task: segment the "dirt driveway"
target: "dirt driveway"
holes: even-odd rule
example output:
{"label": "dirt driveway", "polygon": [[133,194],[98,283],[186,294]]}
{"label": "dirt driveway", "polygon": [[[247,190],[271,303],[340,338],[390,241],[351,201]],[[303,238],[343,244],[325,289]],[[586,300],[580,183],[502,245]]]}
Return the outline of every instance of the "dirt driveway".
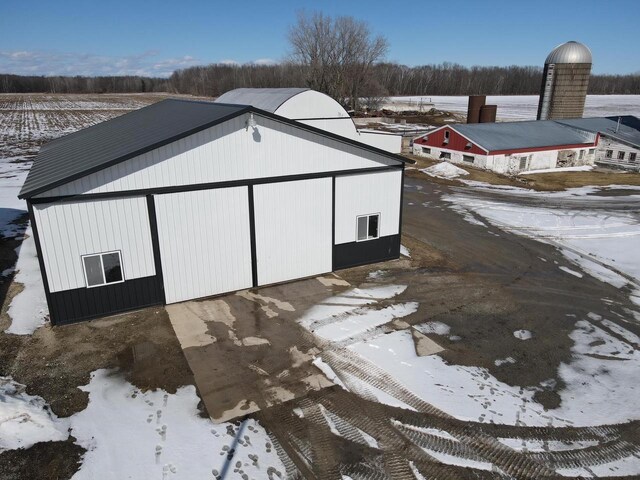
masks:
{"label": "dirt driveway", "polygon": [[584,318],[612,318],[595,326],[605,339],[593,342],[594,347],[614,339],[634,356],[640,346],[632,338],[640,332],[637,323],[629,320],[633,306],[626,292],[588,276],[575,277],[558,268],[568,262],[556,248],[512,234],[472,224],[439,200],[447,187],[409,178],[406,190],[403,243],[412,257],[349,270],[333,275],[166,307],[209,414],[218,421],[250,415],[258,418],[271,435],[291,478],[301,474],[305,478],[419,478],[558,478],[562,476],[623,474],[617,462],[640,455],[638,422],[615,423],[615,414],[598,408],[580,413],[583,403],[567,401],[565,378],[559,372],[576,361],[575,342],[576,328]]}
{"label": "dirt driveway", "polygon": [[[192,382],[191,371],[207,414],[217,421],[234,418],[239,436],[244,418],[255,418],[264,426],[290,478],[328,479],[427,478],[514,478],[619,477],[639,470],[640,430],[638,421],[622,420],[633,409],[638,395],[630,394],[635,384],[640,329],[627,290],[610,285],[581,272],[579,277],[559,268],[578,270],[557,248],[464,218],[441,199],[453,188],[410,177],[406,180],[403,243],[410,255],[400,260],[346,270],[331,275],[199,301],[190,302],[54,329],[47,326],[24,338],[0,333],[0,369],[46,399],[57,414],[67,416],[86,407],[87,395],[76,387],[87,383],[90,372],[98,368],[120,367],[129,382],[143,389],[163,388],[168,391]],[[69,478],[77,468],[84,450],[70,440],[0,453],[0,478],[28,478],[47,472],[51,478]]]}

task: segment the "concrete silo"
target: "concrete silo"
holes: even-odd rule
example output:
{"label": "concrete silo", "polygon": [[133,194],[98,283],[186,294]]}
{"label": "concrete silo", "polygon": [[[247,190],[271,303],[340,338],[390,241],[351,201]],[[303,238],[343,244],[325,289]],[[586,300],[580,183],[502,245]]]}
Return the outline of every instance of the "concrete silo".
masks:
{"label": "concrete silo", "polygon": [[548,56],[545,62],[539,103],[537,118],[539,120],[571,118],[582,118],[592,64],[592,54],[588,47],[575,41],[570,41],[554,48]]}

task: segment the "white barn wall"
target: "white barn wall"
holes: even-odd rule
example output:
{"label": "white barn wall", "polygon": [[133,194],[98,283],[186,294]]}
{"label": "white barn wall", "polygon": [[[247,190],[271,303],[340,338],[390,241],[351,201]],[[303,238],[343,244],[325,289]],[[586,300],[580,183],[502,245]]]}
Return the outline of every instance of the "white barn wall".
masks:
{"label": "white barn wall", "polygon": [[357,140],[374,147],[393,153],[400,154],[402,150],[402,136],[384,133],[378,133],[358,131],[358,135]]}
{"label": "white barn wall", "polygon": [[108,168],[43,193],[37,197],[46,197],[157,188],[259,178],[386,166],[397,163],[392,159],[327,137],[323,137],[293,126],[255,115],[258,123],[256,131],[245,128],[248,115],[243,115]]}
{"label": "white barn wall", "polygon": [[[614,140],[608,137],[602,136],[599,143],[598,148],[595,155],[596,157],[595,161],[599,163],[626,169],[635,170],[640,170],[640,149],[631,146]],[[636,156],[635,162],[630,160],[630,154],[635,152]],[[607,150],[612,150],[612,155],[611,159],[606,157]],[[624,159],[618,159],[618,152],[624,152]]]}
{"label": "white barn wall", "polygon": [[381,237],[399,234],[400,197],[402,177],[402,171],[385,172],[340,176],[336,177],[335,208],[335,244],[342,244],[357,241],[356,222],[357,216],[375,213],[380,213],[379,233]]}
{"label": "white barn wall", "polygon": [[170,303],[248,288],[252,286],[251,252],[249,218],[248,187],[203,190],[156,195],[155,202],[160,252],[166,301]]}
{"label": "white barn wall", "polygon": [[155,269],[146,197],[131,197],[119,199],[80,201],[50,204],[34,204],[33,209],[39,233],[45,267],[50,291],[55,292],[86,287],[84,272],[81,256],[117,250],[121,252],[123,275],[126,280],[156,275]]}
{"label": "white barn wall", "polygon": [[316,179],[258,185],[254,187],[255,228],[256,244],[257,274],[258,285],[263,285],[330,272],[332,267],[332,178],[327,178]]}
{"label": "white barn wall", "polygon": [[[556,168],[559,152],[570,151],[574,153],[574,160],[571,165],[594,165],[595,154],[588,154],[589,150],[595,148],[587,146],[580,148],[545,150],[510,154],[482,155],[461,152],[454,150],[421,145],[414,143],[413,150],[414,155],[440,160],[441,152],[449,153],[452,158],[445,160],[452,163],[490,170],[503,174],[514,174],[523,171]],[[520,169],[520,160],[524,156],[527,160],[525,169]],[[462,160],[464,155],[475,157],[473,163]],[[422,146],[431,149],[431,154],[423,153]],[[585,152],[583,159],[579,161],[579,154],[581,150]]]}

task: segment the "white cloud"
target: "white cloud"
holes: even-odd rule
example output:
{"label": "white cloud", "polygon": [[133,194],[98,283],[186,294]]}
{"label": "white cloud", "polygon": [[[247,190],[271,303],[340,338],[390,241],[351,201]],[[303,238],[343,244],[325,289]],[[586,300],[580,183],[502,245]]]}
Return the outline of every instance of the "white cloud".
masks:
{"label": "white cloud", "polygon": [[0,51],[0,72],[27,75],[84,75],[88,76],[101,75],[137,75],[159,77],[169,77],[174,70],[188,67],[202,63],[194,57],[188,55],[180,57],[166,58],[159,57],[159,52],[155,50],[150,50],[141,53],[124,56],[109,56],[86,53],[54,52],[48,51]]}
{"label": "white cloud", "polygon": [[276,60],[269,58],[261,58],[252,62],[253,64],[258,65],[276,65],[278,62]]}
{"label": "white cloud", "polygon": [[223,59],[218,62],[219,64],[228,65],[239,66],[240,64],[241,63],[237,61],[232,59]]}

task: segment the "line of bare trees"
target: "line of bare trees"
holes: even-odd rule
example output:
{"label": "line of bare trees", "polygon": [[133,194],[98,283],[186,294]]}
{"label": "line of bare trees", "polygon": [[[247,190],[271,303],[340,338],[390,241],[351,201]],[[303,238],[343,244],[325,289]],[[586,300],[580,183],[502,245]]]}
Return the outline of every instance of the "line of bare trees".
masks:
{"label": "line of bare trees", "polygon": [[[27,76],[0,74],[0,93],[127,93],[166,92],[215,97],[231,89],[245,87],[304,87],[317,88],[313,82],[307,82],[306,68],[289,63],[275,65],[247,65],[235,66],[219,64],[193,67],[175,72],[168,78],[154,78],[133,76],[119,77],[63,77]],[[391,95],[462,95],[477,94],[500,95],[522,95],[539,93],[542,71],[540,67],[466,67],[454,64],[428,65],[412,67],[391,63],[380,63],[372,66],[363,90],[357,94],[361,97]],[[589,94],[640,94],[640,74],[623,75],[592,75],[589,84]]]}
{"label": "line of bare trees", "polygon": [[[216,64],[192,67],[175,71],[168,79],[133,76],[109,77],[65,77],[61,76],[41,77],[0,74],[0,93],[22,93],[39,92],[62,93],[101,93],[166,92],[215,97],[229,90],[242,87],[307,87],[326,93],[348,108],[357,109],[361,98],[371,105],[379,102],[379,98],[390,95],[467,95],[474,94],[505,95],[538,94],[541,82],[542,68],[530,66],[489,67],[468,67],[450,63],[410,67],[393,63],[383,63],[389,44],[383,36],[373,34],[366,23],[347,16],[332,17],[319,13],[308,14],[301,12],[287,33],[291,51],[287,61],[276,65],[238,65]],[[640,72],[632,75],[593,75],[590,80],[589,94],[640,94]]]}
{"label": "line of bare trees", "polygon": [[167,79],[136,76],[97,76],[93,77],[83,76],[27,76],[8,74],[0,74],[0,93],[127,93],[150,92],[165,92],[170,91],[171,87]]}

